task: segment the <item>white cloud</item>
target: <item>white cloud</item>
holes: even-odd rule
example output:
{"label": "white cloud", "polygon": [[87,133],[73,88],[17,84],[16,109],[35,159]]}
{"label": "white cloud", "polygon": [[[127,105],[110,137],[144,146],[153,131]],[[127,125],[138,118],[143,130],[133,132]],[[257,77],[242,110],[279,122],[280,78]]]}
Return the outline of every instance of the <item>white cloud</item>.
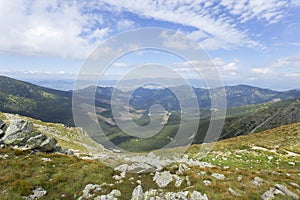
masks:
{"label": "white cloud", "polygon": [[136,26],[134,22],[130,20],[124,19],[117,22],[117,29],[120,30],[126,30],[132,28],[134,28]]}
{"label": "white cloud", "polygon": [[239,67],[236,62],[231,62],[223,66],[223,69],[226,71],[235,71],[239,69]]}
{"label": "white cloud", "polygon": [[[128,19],[120,19],[124,10],[135,14],[142,18],[154,19],[160,21],[165,21],[191,28],[193,28],[187,34],[193,39],[198,41],[202,46],[209,50],[222,48],[227,49],[237,47],[264,48],[260,42],[253,40],[247,30],[237,26],[238,22],[245,24],[251,20],[262,20],[268,23],[275,23],[281,20],[286,13],[284,9],[289,6],[296,6],[300,5],[299,0],[213,0],[208,2],[204,0],[188,0],[184,1],[178,0],[167,1],[163,0],[147,1],[142,0],[128,1],[125,4],[123,0],[106,1],[108,0],[98,1],[99,0],[80,1],[40,0],[16,0],[12,1],[0,0],[0,51],[28,54],[39,54],[78,58],[85,58],[92,49],[110,34],[117,30],[124,30],[136,27],[135,22]],[[171,37],[166,39],[166,44],[175,48],[184,49],[186,44],[182,43],[175,37]],[[110,11],[112,19],[104,18],[100,11]]]}
{"label": "white cloud", "polygon": [[107,27],[93,29],[95,24],[100,24],[104,21],[100,15],[88,14],[89,13],[84,14],[81,10],[82,5],[78,2],[53,0],[37,1],[32,1],[20,0],[10,1],[0,0],[0,33],[0,51],[28,54],[37,54],[52,55],[64,57],[83,58],[93,49],[94,42],[101,40],[106,36],[109,30]]}
{"label": "white cloud", "polygon": [[[105,3],[110,5],[111,9],[128,11],[136,14],[142,17],[179,24],[197,29],[188,34],[190,37],[197,40],[207,49],[214,49],[238,47],[242,46],[254,48],[264,48],[264,46],[259,42],[252,39],[249,33],[236,25],[238,21],[241,23],[246,23],[251,20],[263,20],[269,23],[275,23],[281,20],[286,13],[285,12],[284,8],[291,5],[285,0],[267,0],[263,1],[259,0],[221,0],[223,1],[215,0],[209,2],[209,3],[203,0],[185,1],[175,0],[171,1],[157,0],[154,2],[151,1],[137,0],[125,4],[122,0],[115,0]],[[103,5],[104,3],[102,2],[97,5]],[[225,9],[229,13],[224,13]]]}
{"label": "white cloud", "polygon": [[269,75],[274,73],[274,71],[272,69],[268,68],[252,68],[250,71],[251,73],[261,75]]}
{"label": "white cloud", "polygon": [[194,43],[183,36],[182,33],[177,32],[173,34],[168,32],[169,31],[163,31],[160,36],[163,40],[163,45],[168,48],[179,50],[185,50],[196,47]]}

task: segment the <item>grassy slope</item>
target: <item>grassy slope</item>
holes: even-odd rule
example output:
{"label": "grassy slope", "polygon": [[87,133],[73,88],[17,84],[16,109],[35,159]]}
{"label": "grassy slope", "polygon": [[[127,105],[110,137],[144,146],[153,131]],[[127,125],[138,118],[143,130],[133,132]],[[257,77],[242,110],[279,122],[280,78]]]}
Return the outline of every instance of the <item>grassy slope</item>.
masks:
{"label": "grassy slope", "polygon": [[[300,124],[293,124],[246,136],[242,136],[218,142],[210,153],[203,159],[217,166],[213,168],[205,168],[193,167],[182,176],[188,175],[193,186],[189,187],[184,183],[180,188],[176,188],[171,184],[163,190],[168,191],[197,190],[207,194],[210,199],[235,199],[228,191],[227,188],[231,187],[242,196],[237,199],[260,199],[260,195],[277,183],[285,185],[292,191],[300,195],[300,191],[290,186],[289,182],[300,183],[300,161],[299,156],[288,156],[287,152],[300,153]],[[37,187],[43,187],[49,192],[43,199],[59,199],[63,193],[66,195],[66,199],[74,199],[74,193],[78,197],[86,184],[91,183],[97,184],[115,182],[111,178],[114,174],[113,170],[105,166],[99,161],[87,161],[79,159],[73,156],[67,156],[41,153],[29,155],[29,152],[21,152],[17,150],[7,149],[0,149],[0,155],[9,155],[6,159],[0,157],[0,190],[1,194],[0,199],[21,199],[20,195],[29,195],[31,190]],[[152,181],[152,177],[148,174],[139,175],[135,174],[127,174],[123,183],[116,184],[112,187],[106,187],[98,194],[106,194],[115,188],[120,190],[122,194],[122,199],[131,199],[131,192],[136,185],[136,180],[142,180],[144,191],[153,188],[157,188],[156,184]],[[201,145],[192,145],[188,152],[189,156],[196,158]],[[262,177],[265,181],[261,186],[257,187],[252,185],[252,181],[255,176]],[[211,173],[221,173],[225,175],[227,179],[221,181],[210,177]],[[212,180],[212,186],[205,186],[202,180]],[[166,168],[174,173],[178,167],[173,165]],[[41,158],[49,157],[52,161],[48,162],[42,161]],[[243,177],[242,181],[238,183],[237,178],[241,174]],[[255,147],[267,148],[262,150],[252,149]],[[201,171],[207,173],[204,175],[199,175]],[[295,165],[287,164],[294,161]],[[128,180],[133,176],[135,180]],[[269,155],[274,158],[269,160]],[[228,169],[223,168],[228,165]],[[277,199],[282,199],[282,197],[277,197]]]}
{"label": "grassy slope", "polygon": [[44,121],[54,122],[59,123],[57,122],[63,123],[67,125],[74,125],[72,113],[71,108],[71,92],[67,92],[50,89],[38,86],[25,82],[13,79],[8,77],[0,76],[0,110],[3,112],[15,113],[31,117],[40,119]]}

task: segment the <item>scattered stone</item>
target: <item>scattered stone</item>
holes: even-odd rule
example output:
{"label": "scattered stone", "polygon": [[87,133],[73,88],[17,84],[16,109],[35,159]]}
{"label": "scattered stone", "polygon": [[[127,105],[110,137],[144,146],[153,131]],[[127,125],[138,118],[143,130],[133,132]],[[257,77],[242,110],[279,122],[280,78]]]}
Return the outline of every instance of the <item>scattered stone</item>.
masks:
{"label": "scattered stone", "polygon": [[189,193],[190,192],[187,191],[183,192],[176,192],[178,193],[172,192],[168,192],[163,195],[163,199],[169,200],[178,199],[186,200]]}
{"label": "scattered stone", "polygon": [[279,194],[281,195],[286,195],[281,191],[280,190],[273,188],[271,188],[263,194],[261,196],[262,199],[265,200],[270,200],[276,197],[274,196]]}
{"label": "scattered stone", "polygon": [[181,175],[182,174],[186,171],[190,170],[190,168],[185,164],[179,164],[179,167],[177,172],[176,173],[177,175]]}
{"label": "scattered stone", "polygon": [[296,200],[300,199],[298,198],[300,197],[296,194],[292,192],[286,187],[282,185],[278,184],[276,184],[275,187],[280,190],[285,194],[290,197]]}
{"label": "scattered stone", "polygon": [[122,179],[122,177],[118,175],[114,175],[113,178],[114,179],[118,181]]}
{"label": "scattered stone", "polygon": [[127,172],[128,168],[128,164],[123,164],[119,166],[114,168],[114,171],[118,171],[122,173],[123,172]]}
{"label": "scattered stone", "polygon": [[132,196],[131,200],[143,200],[144,198],[143,190],[141,185],[139,185],[133,190],[132,195]]}
{"label": "scattered stone", "polygon": [[47,194],[47,191],[40,187],[41,188],[37,188],[32,191],[34,193],[32,194],[27,197],[24,198],[26,199],[30,199],[32,200],[39,199]]}
{"label": "scattered stone", "polygon": [[188,187],[189,185],[190,187],[191,183],[188,176],[186,176],[185,179],[187,183]]}
{"label": "scattered stone", "polygon": [[219,180],[224,180],[225,178],[224,174],[217,173],[213,173],[211,176]]}
{"label": "scattered stone", "polygon": [[157,185],[161,188],[166,187],[171,181],[172,183],[173,178],[172,174],[168,171],[163,171],[165,172],[156,172],[153,178],[153,181],[155,181]]}
{"label": "scattered stone", "polygon": [[228,191],[234,196],[241,196],[231,188],[228,188]]}
{"label": "scattered stone", "polygon": [[237,179],[238,182],[242,181],[243,177],[242,175],[239,175]]}
{"label": "scattered stone", "polygon": [[255,177],[252,182],[253,185],[255,186],[259,186],[263,183],[263,179],[259,177]]}
{"label": "scattered stone", "polygon": [[295,162],[288,162],[289,165],[295,165]]}
{"label": "scattered stone", "polygon": [[298,189],[300,189],[300,185],[292,182],[289,183],[289,184],[294,187]]}
{"label": "scattered stone", "polygon": [[66,154],[72,156],[70,155],[74,155],[74,154],[73,150],[69,149],[68,149]]}
{"label": "scattered stone", "polygon": [[96,184],[87,184],[85,187],[84,191],[83,189],[83,194],[80,199],[90,198],[94,196],[94,193],[99,192],[101,190],[101,186]]}
{"label": "scattered stone", "polygon": [[203,195],[199,192],[194,190],[190,196],[190,200],[208,200],[208,198],[206,194]]}
{"label": "scattered stone", "polygon": [[207,174],[206,173],[206,172],[202,171],[197,174],[202,176]]}
{"label": "scattered stone", "polygon": [[180,187],[183,181],[182,178],[177,175],[173,175],[173,177],[175,181],[175,187]]}
{"label": "scattered stone", "polygon": [[211,185],[211,181],[209,180],[203,180],[203,183],[207,186]]}
{"label": "scattered stone", "polygon": [[49,158],[41,158],[41,160],[45,162],[48,162],[53,161]]}
{"label": "scattered stone", "polygon": [[96,200],[117,200],[120,196],[121,198],[121,192],[118,190],[115,189],[111,191],[112,192],[106,195],[97,196],[97,197],[93,199]]}

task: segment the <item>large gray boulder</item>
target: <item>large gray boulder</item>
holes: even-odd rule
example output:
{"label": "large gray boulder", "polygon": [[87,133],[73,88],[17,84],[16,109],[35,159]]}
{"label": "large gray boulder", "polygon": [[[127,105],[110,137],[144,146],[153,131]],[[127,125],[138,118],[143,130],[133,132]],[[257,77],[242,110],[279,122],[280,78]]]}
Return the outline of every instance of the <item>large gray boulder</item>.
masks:
{"label": "large gray boulder", "polygon": [[50,152],[55,150],[56,148],[57,141],[56,139],[51,137],[52,138],[48,138],[40,144],[37,148],[39,150],[45,152]]}
{"label": "large gray boulder", "polygon": [[39,134],[39,135],[29,138],[26,142],[26,143],[25,147],[29,149],[35,149],[39,147],[47,138],[47,136],[43,134]]}
{"label": "large gray boulder", "polygon": [[11,123],[10,124],[6,131],[3,139],[5,144],[10,145],[25,146],[28,139],[35,136],[39,135],[39,133],[34,131],[32,123],[24,120],[13,120],[9,122]]}

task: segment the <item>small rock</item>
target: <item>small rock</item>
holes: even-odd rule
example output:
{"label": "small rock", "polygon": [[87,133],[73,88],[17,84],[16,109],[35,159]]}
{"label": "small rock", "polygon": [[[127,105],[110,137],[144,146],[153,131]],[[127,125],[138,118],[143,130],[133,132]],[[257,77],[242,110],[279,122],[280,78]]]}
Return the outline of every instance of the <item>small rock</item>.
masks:
{"label": "small rock", "polygon": [[179,164],[179,167],[177,172],[175,173],[178,175],[180,175],[184,173],[186,171],[191,169],[185,164]]}
{"label": "small rock", "polygon": [[139,185],[133,190],[132,195],[132,196],[131,200],[142,200],[144,199],[143,190],[141,185]]}
{"label": "small rock", "polygon": [[72,149],[68,149],[66,154],[69,155],[74,155],[74,153]]}
{"label": "small rock", "polygon": [[48,162],[53,161],[49,158],[41,158],[41,160],[45,162]]}
{"label": "small rock", "polygon": [[38,199],[39,199],[48,193],[47,192],[47,191],[42,188],[37,188],[33,190],[33,195],[29,195],[29,198],[33,200]]}
{"label": "small rock", "polygon": [[285,194],[281,192],[281,191],[274,188],[271,188],[263,194],[261,196],[262,199],[265,200],[270,200],[276,197],[274,196],[278,194],[284,195]]}
{"label": "small rock", "polygon": [[191,183],[188,176],[186,176],[185,179],[187,183],[188,187],[189,185],[190,187]]}
{"label": "small rock", "polygon": [[228,191],[234,196],[238,196],[240,195],[231,188],[228,188]]}
{"label": "small rock", "polygon": [[190,200],[208,200],[208,198],[206,194],[203,195],[199,192],[194,190],[190,196]]}
{"label": "small rock", "polygon": [[113,178],[114,179],[118,181],[122,179],[122,177],[118,175],[114,175]]}
{"label": "small rock", "polygon": [[259,177],[255,177],[252,182],[253,185],[255,186],[259,186],[263,183],[263,179]]}
{"label": "small rock", "polygon": [[237,179],[238,182],[242,181],[243,177],[242,175],[239,175]]}
{"label": "small rock", "polygon": [[177,175],[173,175],[173,177],[175,181],[175,187],[180,187],[183,181],[182,178]]}
{"label": "small rock", "polygon": [[288,162],[289,165],[295,165],[295,162]]}
{"label": "small rock", "polygon": [[87,184],[85,187],[84,191],[83,189],[83,193],[82,197],[85,198],[91,198],[95,192],[99,192],[101,190],[101,186],[96,184]]}
{"label": "small rock", "polygon": [[213,173],[211,176],[219,180],[224,180],[225,178],[226,177],[222,174],[218,173]]}
{"label": "small rock", "polygon": [[300,189],[300,185],[292,182],[289,183],[289,184],[294,187],[298,189]]}
{"label": "small rock", "polygon": [[211,181],[209,180],[203,180],[203,183],[207,186],[211,185]]}
{"label": "small rock", "polygon": [[156,172],[153,178],[153,181],[155,181],[157,185],[161,188],[166,187],[171,181],[172,183],[173,178],[172,174],[168,171],[163,171],[165,172]]}
{"label": "small rock", "polygon": [[278,184],[276,184],[275,187],[280,190],[285,194],[290,197],[296,200],[300,199],[298,198],[300,197],[296,194],[292,192],[286,187],[282,185]]}

